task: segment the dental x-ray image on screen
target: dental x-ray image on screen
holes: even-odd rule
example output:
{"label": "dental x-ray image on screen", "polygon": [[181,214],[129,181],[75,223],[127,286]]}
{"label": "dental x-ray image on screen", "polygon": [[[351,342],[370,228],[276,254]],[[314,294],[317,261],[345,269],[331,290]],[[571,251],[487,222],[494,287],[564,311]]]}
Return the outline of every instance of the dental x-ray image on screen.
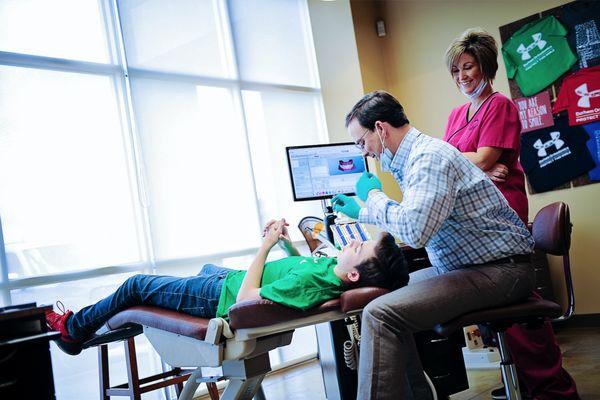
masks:
{"label": "dental x-ray image on screen", "polygon": [[300,201],[330,198],[337,194],[355,195],[355,183],[362,173],[368,170],[367,162],[361,151],[352,143],[340,143],[319,145],[286,147],[288,163],[292,185],[293,196],[295,201]]}

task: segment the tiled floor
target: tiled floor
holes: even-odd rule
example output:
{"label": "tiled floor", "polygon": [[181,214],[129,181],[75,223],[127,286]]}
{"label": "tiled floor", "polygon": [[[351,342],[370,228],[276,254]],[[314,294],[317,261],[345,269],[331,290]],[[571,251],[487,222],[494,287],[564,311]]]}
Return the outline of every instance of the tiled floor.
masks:
{"label": "tiled floor", "polygon": [[[600,328],[565,328],[556,334],[564,356],[564,365],[576,380],[582,400],[600,400]],[[273,375],[266,378],[263,387],[268,400],[312,400],[325,399],[322,377],[318,362],[313,361],[291,369]],[[452,396],[451,400],[490,400],[489,391],[498,386],[500,379],[500,371],[473,371],[468,373],[469,382],[471,387],[467,390]]]}

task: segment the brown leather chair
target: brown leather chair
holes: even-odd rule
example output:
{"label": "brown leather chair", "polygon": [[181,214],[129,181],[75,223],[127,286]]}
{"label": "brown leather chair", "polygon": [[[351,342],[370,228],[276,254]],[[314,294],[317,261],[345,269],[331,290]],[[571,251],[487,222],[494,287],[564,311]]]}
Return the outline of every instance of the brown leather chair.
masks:
{"label": "brown leather chair", "polygon": [[536,244],[536,249],[539,249],[549,254],[562,257],[563,270],[564,274],[567,300],[567,305],[562,315],[552,320],[555,321],[564,321],[572,317],[574,313],[575,303],[574,292],[570,264],[569,252],[571,243],[572,224],[570,220],[570,213],[568,205],[562,202],[557,202],[549,204],[543,208],[537,213],[531,226],[532,234]]}
{"label": "brown leather chair", "polygon": [[536,248],[553,255],[562,256],[567,289],[568,304],[564,314],[561,306],[551,301],[531,297],[526,299],[522,302],[500,307],[480,310],[462,315],[454,319],[438,325],[434,328],[439,334],[447,336],[456,330],[468,325],[486,325],[493,331],[497,338],[501,359],[501,370],[508,400],[520,400],[521,396],[515,367],[507,347],[505,336],[506,329],[517,323],[538,326],[549,318],[556,320],[564,320],[570,317],[574,311],[574,298],[570,267],[569,252],[572,226],[568,206],[560,201],[544,207],[537,213],[531,226]]}

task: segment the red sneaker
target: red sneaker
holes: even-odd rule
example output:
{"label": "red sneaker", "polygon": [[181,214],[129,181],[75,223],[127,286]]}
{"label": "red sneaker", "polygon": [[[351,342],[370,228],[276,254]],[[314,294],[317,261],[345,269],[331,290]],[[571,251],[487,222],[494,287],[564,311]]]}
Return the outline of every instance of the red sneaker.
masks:
{"label": "red sneaker", "polygon": [[71,310],[65,310],[62,302],[58,301],[57,303],[57,307],[61,313],[60,314],[51,310],[45,313],[47,327],[52,331],[56,331],[61,333],[61,337],[55,341],[59,348],[68,354],[72,355],[76,355],[80,353],[82,349],[81,342],[72,338],[67,330],[66,323],[68,319],[73,313]]}

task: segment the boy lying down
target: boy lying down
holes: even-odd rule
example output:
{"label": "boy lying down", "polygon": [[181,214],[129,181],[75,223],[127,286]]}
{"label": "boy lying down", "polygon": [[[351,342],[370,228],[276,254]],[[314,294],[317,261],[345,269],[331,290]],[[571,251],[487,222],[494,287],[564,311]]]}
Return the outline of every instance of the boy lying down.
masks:
{"label": "boy lying down", "polygon": [[[270,221],[263,230],[263,242],[254,260],[247,271],[224,268],[208,264],[204,266],[198,275],[184,278],[152,275],[136,275],[126,280],[114,293],[94,304],[86,307],[75,313],[62,307],[62,313],[47,311],[46,318],[48,329],[61,332],[61,338],[55,343],[68,354],[75,355],[81,352],[83,342],[90,338],[103,324],[120,311],[136,305],[151,305],[205,318],[226,317],[230,306],[238,302],[264,298],[285,306],[303,310],[317,306],[330,299],[338,297],[345,290],[365,286],[377,286],[393,290],[406,285],[409,279],[406,262],[401,251],[390,234],[382,234],[376,241],[352,242],[340,252],[337,258],[327,257],[318,258],[301,256],[291,243],[285,219]],[[288,257],[276,261],[265,262],[270,251],[279,240],[288,250]]]}

